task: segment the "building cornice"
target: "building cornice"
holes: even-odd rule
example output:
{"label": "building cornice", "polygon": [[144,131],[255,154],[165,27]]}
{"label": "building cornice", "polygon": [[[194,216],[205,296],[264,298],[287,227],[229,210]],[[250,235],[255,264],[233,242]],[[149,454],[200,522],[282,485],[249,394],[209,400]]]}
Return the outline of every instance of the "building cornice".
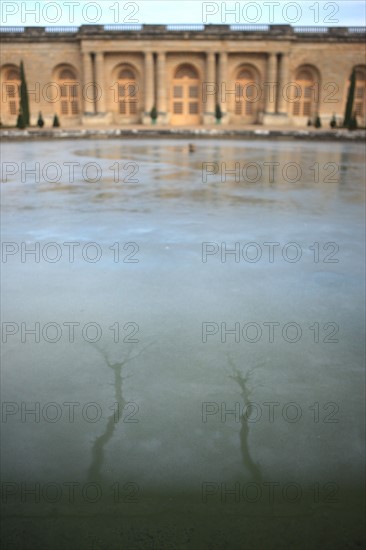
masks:
{"label": "building cornice", "polygon": [[288,25],[137,25],[84,25],[80,27],[0,27],[0,38],[2,42],[30,43],[57,42],[80,42],[86,39],[99,41],[108,40],[155,40],[204,41],[208,40],[253,41],[263,40],[278,41],[287,41],[292,43],[337,42],[345,43],[364,42],[366,35],[366,27],[293,27]]}

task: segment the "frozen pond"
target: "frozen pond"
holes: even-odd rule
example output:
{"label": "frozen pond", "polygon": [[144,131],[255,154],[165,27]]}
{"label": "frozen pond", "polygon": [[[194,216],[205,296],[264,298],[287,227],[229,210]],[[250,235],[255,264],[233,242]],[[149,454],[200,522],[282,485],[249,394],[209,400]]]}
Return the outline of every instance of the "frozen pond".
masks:
{"label": "frozen pond", "polygon": [[2,465],[5,514],[10,516],[4,538],[5,548],[155,549],[186,548],[362,548],[362,530],[364,402],[364,148],[363,144],[255,141],[196,141],[192,152],[185,140],[89,140],[2,144],[2,238],[3,242],[2,339]]}

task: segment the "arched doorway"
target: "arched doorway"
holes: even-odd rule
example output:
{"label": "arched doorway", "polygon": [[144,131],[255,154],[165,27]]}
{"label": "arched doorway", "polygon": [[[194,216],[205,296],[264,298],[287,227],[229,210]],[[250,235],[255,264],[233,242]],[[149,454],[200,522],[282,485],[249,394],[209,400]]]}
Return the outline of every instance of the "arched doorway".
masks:
{"label": "arched doorway", "polygon": [[62,116],[78,116],[80,111],[79,102],[79,84],[76,72],[72,67],[65,66],[58,69],[56,78],[60,89],[59,114]]}
{"label": "arched doorway", "polygon": [[200,81],[198,71],[191,65],[185,64],[178,67],[175,72],[172,84],[171,99],[171,125],[196,125],[200,124],[201,118],[200,86]]}
{"label": "arched doorway", "polygon": [[259,94],[258,77],[256,70],[252,67],[248,66],[241,66],[237,72],[235,80],[235,104],[233,110],[235,117],[240,117],[240,121],[248,124],[257,122],[258,111],[261,94]]}
{"label": "arched doorway", "polygon": [[118,114],[127,117],[135,117],[138,113],[138,88],[136,72],[134,70],[131,66],[125,66],[119,69],[117,77],[118,87]]}
{"label": "arched doorway", "polygon": [[318,96],[320,87],[319,84],[319,80],[314,70],[310,67],[300,67],[296,73],[295,80],[296,84],[295,93],[293,99],[293,115],[300,117],[314,118],[318,111],[319,107],[319,98]]}
{"label": "arched doorway", "polygon": [[19,114],[20,96],[20,70],[15,66],[5,68],[3,74],[3,81],[4,99],[3,99],[6,104],[6,108],[4,114],[11,116],[16,116]]}

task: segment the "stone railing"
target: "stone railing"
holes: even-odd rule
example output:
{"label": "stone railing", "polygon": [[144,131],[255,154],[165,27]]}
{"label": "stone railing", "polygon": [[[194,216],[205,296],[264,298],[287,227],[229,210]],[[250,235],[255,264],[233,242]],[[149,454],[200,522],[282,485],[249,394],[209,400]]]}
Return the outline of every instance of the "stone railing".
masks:
{"label": "stone railing", "polygon": [[268,32],[270,29],[270,25],[260,25],[240,24],[233,24],[229,26],[231,31],[252,32]]}
{"label": "stone railing", "polygon": [[55,26],[51,27],[45,27],[45,29],[44,29],[46,33],[76,33],[79,31],[79,27],[74,27],[68,26],[70,27],[63,26],[65,27],[58,27]]}
{"label": "stone railing", "polygon": [[16,26],[0,26],[0,33],[15,35],[19,34],[27,36],[39,36],[49,34],[68,34],[89,35],[96,34],[100,35],[107,32],[126,32],[130,33],[134,31],[141,33],[188,32],[198,32],[220,34],[237,33],[265,33],[276,36],[290,36],[311,34],[336,35],[346,35],[350,36],[355,35],[366,34],[366,27],[337,27],[309,26],[293,27],[289,25],[262,25],[240,24],[225,25],[181,24],[159,25],[125,24],[112,24],[108,25],[82,25],[81,27],[71,26],[28,27]]}
{"label": "stone railing", "polygon": [[111,24],[109,25],[104,25],[103,27],[105,31],[117,31],[121,32],[128,31],[141,31],[144,25],[140,24]]}
{"label": "stone railing", "polygon": [[329,29],[328,27],[324,27],[318,26],[319,27],[313,26],[301,26],[299,27],[293,27],[294,32],[297,33],[328,33]]}
{"label": "stone railing", "polygon": [[201,24],[170,24],[166,26],[166,30],[169,31],[186,31],[201,32],[205,30],[205,25]]}
{"label": "stone railing", "polygon": [[16,26],[0,26],[0,32],[5,33],[12,33],[10,34],[19,33],[24,33],[25,29],[25,27]]}

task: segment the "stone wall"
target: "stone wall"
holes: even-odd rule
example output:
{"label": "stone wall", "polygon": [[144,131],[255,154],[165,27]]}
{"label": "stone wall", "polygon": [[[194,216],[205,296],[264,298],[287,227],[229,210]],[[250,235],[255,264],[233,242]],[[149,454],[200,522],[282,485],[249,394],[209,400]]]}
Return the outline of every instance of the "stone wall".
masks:
{"label": "stone wall", "polygon": [[[318,113],[327,127],[334,112],[339,121],[343,120],[350,72],[355,67],[366,73],[364,51],[365,28],[330,28],[317,32],[309,27],[300,29],[280,25],[239,31],[225,25],[211,25],[196,31],[177,27],[175,31],[163,26],[148,26],[136,25],[133,30],[121,30],[100,26],[84,26],[69,32],[65,29],[54,29],[50,32],[42,28],[9,29],[3,28],[1,34],[0,75],[2,114],[2,125],[13,125],[18,115],[9,113],[7,80],[8,68],[19,66],[20,60],[24,61],[33,124],[41,111],[48,126],[56,112],[59,116],[63,127],[95,124],[108,125],[112,123],[123,126],[143,123],[151,125],[150,110],[155,105],[159,114],[158,123],[169,125],[172,119],[184,125],[185,116],[172,117],[173,101],[173,79],[179,65],[191,65],[199,76],[199,92],[200,106],[197,124],[215,124],[215,105],[219,104],[223,113],[222,124],[240,126],[256,123],[267,126],[286,125],[303,126]],[[296,91],[298,71],[301,66],[306,66],[312,74],[314,99],[310,108],[311,116],[304,115],[306,108],[301,107],[301,114],[294,114],[294,103],[299,99],[291,97]],[[135,73],[136,107],[126,114],[120,104],[123,98],[118,96],[118,68],[129,65]],[[79,103],[77,109],[62,107],[60,72],[62,68],[70,68],[75,76],[78,93],[77,98],[71,97],[70,85],[66,101]],[[244,103],[241,112],[235,103],[239,102],[237,89],[240,70],[246,68],[253,77],[254,86],[244,82],[243,94],[256,92],[256,100],[246,96],[245,102],[254,103],[248,107]],[[366,125],[365,93],[363,108],[358,117],[359,125]],[[185,113],[189,106],[189,98],[185,98],[183,107]],[[215,95],[206,91],[215,89]]]}

